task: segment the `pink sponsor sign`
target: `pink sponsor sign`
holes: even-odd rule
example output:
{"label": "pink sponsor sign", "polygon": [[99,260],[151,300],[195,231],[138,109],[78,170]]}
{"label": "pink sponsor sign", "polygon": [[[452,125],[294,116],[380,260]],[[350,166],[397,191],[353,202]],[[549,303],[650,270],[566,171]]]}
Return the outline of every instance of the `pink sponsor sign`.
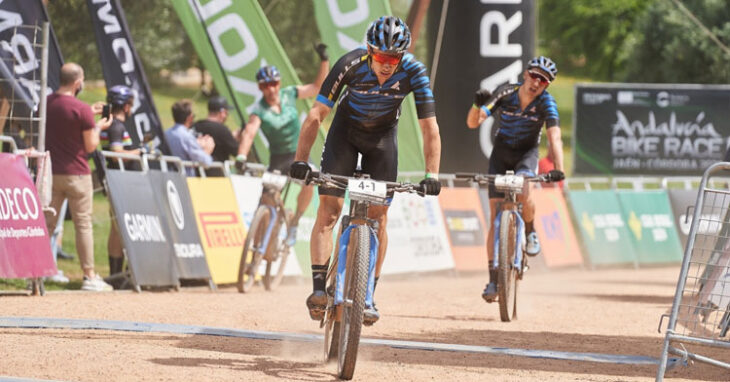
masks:
{"label": "pink sponsor sign", "polygon": [[37,191],[22,157],[14,154],[0,153],[0,210],[0,278],[24,278],[48,276],[56,274],[57,270],[51,253],[48,234],[42,209]]}

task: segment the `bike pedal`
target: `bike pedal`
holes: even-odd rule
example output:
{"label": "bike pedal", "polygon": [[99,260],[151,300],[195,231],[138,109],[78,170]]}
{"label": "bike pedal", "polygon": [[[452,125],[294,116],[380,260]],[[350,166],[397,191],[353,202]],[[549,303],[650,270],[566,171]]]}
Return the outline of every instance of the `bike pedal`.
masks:
{"label": "bike pedal", "polygon": [[492,303],[497,301],[497,298],[495,297],[489,297],[482,295],[483,299],[488,303]]}

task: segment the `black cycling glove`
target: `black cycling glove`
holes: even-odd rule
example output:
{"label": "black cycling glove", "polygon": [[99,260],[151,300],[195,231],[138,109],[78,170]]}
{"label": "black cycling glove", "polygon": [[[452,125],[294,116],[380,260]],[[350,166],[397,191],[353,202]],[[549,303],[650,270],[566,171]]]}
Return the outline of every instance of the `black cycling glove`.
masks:
{"label": "black cycling glove", "polygon": [[487,102],[492,96],[491,92],[485,89],[480,89],[475,92],[474,99],[474,104],[478,107],[484,106]]}
{"label": "black cycling glove", "polygon": [[547,180],[550,182],[556,182],[561,181],[566,178],[565,177],[563,172],[559,170],[550,170],[547,175]]}
{"label": "black cycling glove", "polygon": [[311,168],[307,162],[303,161],[295,161],[290,167],[289,175],[295,179],[306,180],[311,171]]}
{"label": "black cycling glove", "polygon": [[318,55],[321,61],[325,61],[330,59],[329,58],[327,51],[327,45],[323,43],[318,43],[320,44],[315,44],[314,48]]}
{"label": "black cycling glove", "polygon": [[441,188],[441,183],[437,179],[433,178],[425,178],[419,183],[421,186],[425,195],[439,195]]}

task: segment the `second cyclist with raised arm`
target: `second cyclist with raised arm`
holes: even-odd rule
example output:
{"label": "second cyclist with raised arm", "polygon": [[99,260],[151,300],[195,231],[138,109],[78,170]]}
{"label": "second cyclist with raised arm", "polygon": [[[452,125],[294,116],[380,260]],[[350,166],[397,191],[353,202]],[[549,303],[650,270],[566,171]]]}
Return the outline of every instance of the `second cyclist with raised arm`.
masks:
{"label": "second cyclist with raised arm", "polygon": [[[467,116],[467,124],[469,128],[476,128],[490,116],[494,116],[497,130],[492,152],[489,159],[488,174],[504,174],[508,170],[534,177],[538,165],[540,134],[544,124],[555,168],[550,174],[550,180],[555,181],[563,180],[563,157],[561,133],[557,105],[554,98],[545,90],[557,76],[557,67],[551,59],[541,56],[529,61],[523,74],[524,82],[499,86],[493,93],[483,89],[478,90],[475,95],[475,101]],[[526,252],[530,257],[540,253],[539,240],[534,228],[535,205],[528,188],[520,197],[523,208],[522,215],[524,219],[527,237]],[[496,284],[497,270],[492,268],[494,237],[494,224],[490,224],[487,247],[490,267],[489,272],[490,279],[481,296],[488,302],[494,301],[498,293]],[[497,192],[492,184],[489,189],[490,216],[496,216],[496,207],[503,195]]]}

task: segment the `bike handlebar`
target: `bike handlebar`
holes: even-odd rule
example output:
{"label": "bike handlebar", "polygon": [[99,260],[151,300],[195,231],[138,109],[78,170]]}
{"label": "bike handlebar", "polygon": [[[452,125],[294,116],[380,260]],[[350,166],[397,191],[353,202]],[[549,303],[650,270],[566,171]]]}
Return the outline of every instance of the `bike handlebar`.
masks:
{"label": "bike handlebar", "polygon": [[[461,180],[470,180],[477,183],[484,184],[493,184],[497,177],[509,176],[505,174],[485,174],[473,173],[459,172],[454,175],[456,179]],[[551,183],[552,181],[547,174],[540,174],[533,176],[527,176],[523,174],[510,174],[513,176],[522,176],[525,181],[534,182],[538,182]]]}
{"label": "bike handlebar", "polygon": [[[349,180],[357,180],[364,179],[366,178],[350,177],[332,174],[322,173],[318,171],[311,171],[307,177],[306,183],[335,188],[343,190],[347,190]],[[424,196],[424,189],[422,185],[405,182],[392,182],[372,179],[379,183],[384,183],[388,192],[416,193],[421,196]]]}

